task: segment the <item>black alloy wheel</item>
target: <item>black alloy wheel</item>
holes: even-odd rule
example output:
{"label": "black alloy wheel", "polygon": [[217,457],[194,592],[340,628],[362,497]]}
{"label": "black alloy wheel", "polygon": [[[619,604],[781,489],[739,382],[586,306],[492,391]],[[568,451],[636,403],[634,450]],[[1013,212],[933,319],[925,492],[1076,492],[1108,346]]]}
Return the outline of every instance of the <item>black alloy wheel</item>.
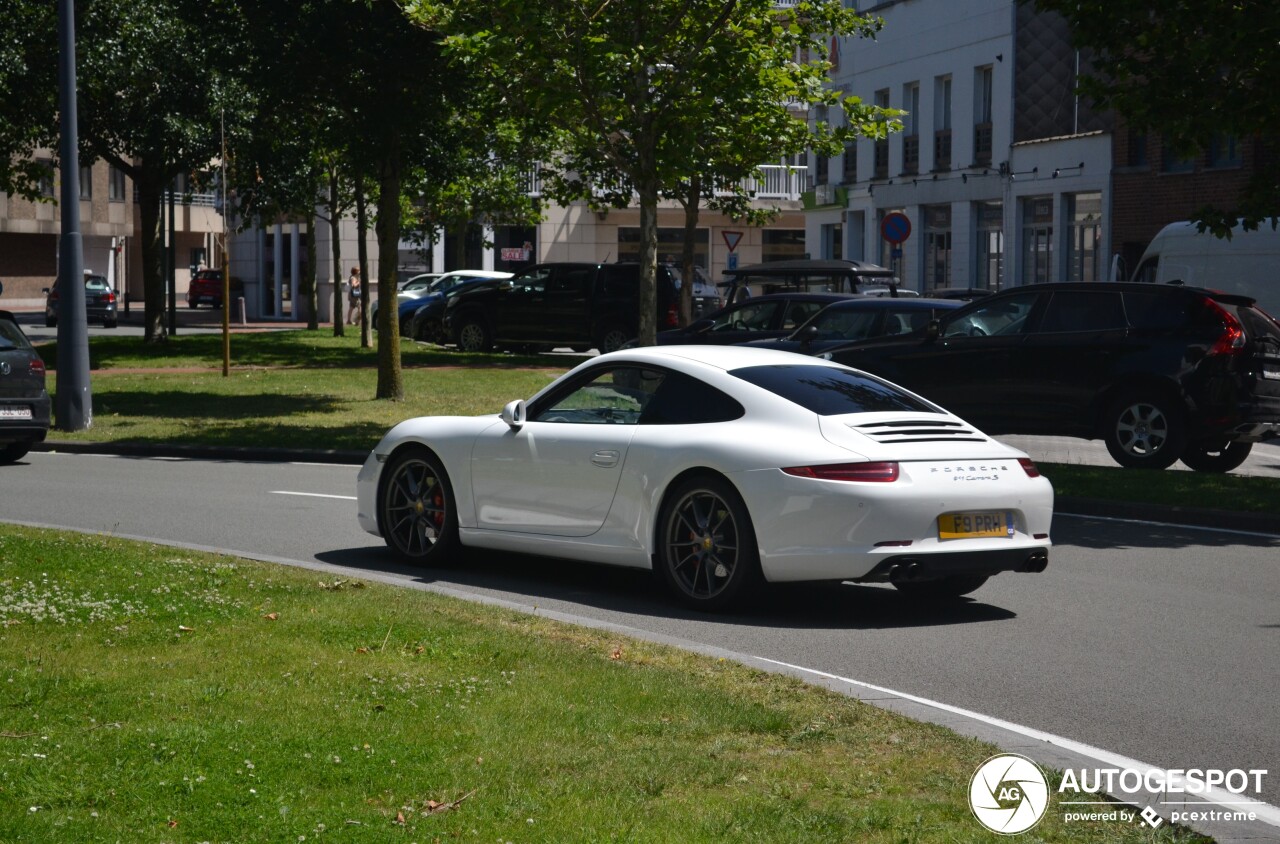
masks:
{"label": "black alloy wheel", "polygon": [[663,578],[679,600],[687,605],[701,610],[714,611],[730,606],[761,580],[757,544],[748,512],[736,490],[728,482],[708,475],[687,480],[669,494],[660,515],[658,562]]}
{"label": "black alloy wheel", "polygon": [[1186,444],[1185,410],[1172,399],[1157,393],[1142,392],[1122,397],[1110,405],[1105,418],[1104,438],[1108,451],[1117,463],[1127,468],[1166,469],[1181,457]]}
{"label": "black alloy wheel", "polygon": [[612,326],[602,330],[597,346],[598,349],[601,354],[617,351],[623,347],[631,338],[626,330],[618,326]]}
{"label": "black alloy wheel", "polygon": [[412,562],[425,565],[437,565],[444,562],[457,544],[457,518],[451,485],[438,459],[426,449],[412,448],[397,452],[390,460],[383,473],[377,500],[378,525],[388,546]]}
{"label": "black alloy wheel", "polygon": [[1181,456],[1182,462],[1188,467],[1196,471],[1222,473],[1228,472],[1240,466],[1251,453],[1253,444],[1248,442],[1235,442],[1224,440],[1203,440],[1189,445]]}
{"label": "black alloy wheel", "polygon": [[488,352],[492,347],[492,338],[486,325],[477,318],[472,317],[464,320],[459,326],[456,333],[455,344],[460,351],[467,352]]}

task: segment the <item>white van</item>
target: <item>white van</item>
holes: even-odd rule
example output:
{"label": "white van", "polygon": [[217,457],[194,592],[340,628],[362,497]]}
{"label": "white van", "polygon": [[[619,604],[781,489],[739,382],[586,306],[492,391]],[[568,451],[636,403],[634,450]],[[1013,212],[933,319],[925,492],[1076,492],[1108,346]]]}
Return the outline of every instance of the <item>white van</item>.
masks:
{"label": "white van", "polygon": [[1185,285],[1206,288],[1253,297],[1261,308],[1274,317],[1280,317],[1280,230],[1264,220],[1255,231],[1246,231],[1237,224],[1230,240],[1219,238],[1210,233],[1199,233],[1194,222],[1180,222],[1169,224],[1159,231],[1145,251],[1132,276],[1135,281],[1165,283],[1180,281]]}

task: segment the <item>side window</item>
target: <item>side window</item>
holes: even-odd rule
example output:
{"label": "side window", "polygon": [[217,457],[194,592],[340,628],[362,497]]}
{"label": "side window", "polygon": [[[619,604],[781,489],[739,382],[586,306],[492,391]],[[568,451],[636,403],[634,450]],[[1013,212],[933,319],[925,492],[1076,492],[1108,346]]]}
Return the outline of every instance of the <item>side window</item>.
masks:
{"label": "side window", "polygon": [[997,302],[986,302],[976,308],[955,316],[944,324],[942,332],[943,337],[1014,335],[1022,333],[1025,329],[1026,320],[1039,297],[1039,292],[1033,291],[1001,299]]}
{"label": "side window", "polygon": [[584,379],[567,386],[532,409],[528,420],[535,422],[590,424],[638,424],[642,413],[663,381],[665,373],[633,366],[620,366],[584,374]]}
{"label": "side window", "polygon": [[788,330],[793,330],[803,324],[823,307],[825,303],[802,301],[788,303],[781,328]]}
{"label": "side window", "polygon": [[734,399],[722,392],[690,376],[672,372],[666,374],[653,398],[645,407],[640,423],[646,425],[701,424],[731,421],[744,415],[744,408]]}
{"label": "side window", "polygon": [[780,304],[777,300],[771,302],[751,303],[724,314],[716,318],[710,330],[715,331],[740,330],[765,330],[771,326]]}
{"label": "side window", "polygon": [[1153,292],[1125,292],[1122,297],[1128,321],[1136,331],[1167,331],[1180,329],[1188,323],[1188,297],[1181,295],[1169,295]]}
{"label": "side window", "polygon": [[547,284],[547,292],[556,294],[562,297],[580,297],[586,295],[588,286],[593,273],[592,268],[588,267],[569,267],[561,269],[552,275]]}
{"label": "side window", "polygon": [[603,282],[601,293],[602,297],[617,299],[621,298],[636,297],[638,289],[638,268],[633,265],[609,265],[602,268]]}
{"label": "side window", "polygon": [[1039,327],[1038,333],[1090,332],[1125,328],[1126,324],[1120,294],[1108,291],[1067,291],[1053,293]]}
{"label": "side window", "polygon": [[1136,269],[1132,280],[1138,282],[1153,283],[1157,280],[1158,260],[1158,255],[1143,263]]}
{"label": "side window", "polygon": [[553,268],[547,267],[540,267],[512,278],[513,290],[518,292],[541,293],[545,291],[550,276]]}
{"label": "side window", "polygon": [[875,325],[878,314],[873,310],[852,310],[845,308],[827,310],[814,324],[818,329],[817,339],[824,340],[844,339],[849,340],[859,340],[869,338]]}

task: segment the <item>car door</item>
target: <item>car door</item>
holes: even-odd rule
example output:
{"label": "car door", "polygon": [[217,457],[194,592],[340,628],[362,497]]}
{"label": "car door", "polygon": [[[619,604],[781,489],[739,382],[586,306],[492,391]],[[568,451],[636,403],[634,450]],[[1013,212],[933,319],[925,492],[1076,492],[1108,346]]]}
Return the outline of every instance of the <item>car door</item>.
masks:
{"label": "car door", "polygon": [[588,313],[589,294],[596,274],[596,266],[583,264],[558,266],[548,280],[543,308],[539,313],[532,315],[537,324],[531,326],[530,336],[548,342],[590,341]]}
{"label": "car door", "polygon": [[1011,400],[1008,412],[1019,433],[1075,434],[1092,430],[1090,410],[1095,400],[1111,382],[1117,360],[1123,354],[1127,336],[1127,324],[1120,291],[1097,289],[1093,290],[1054,290],[1049,297],[1042,313],[1026,335],[1019,354],[1013,358],[1008,389]]}
{"label": "car door", "polygon": [[494,298],[491,312],[494,323],[491,328],[495,340],[525,341],[530,339],[530,334],[538,330],[537,316],[540,312],[545,299],[547,286],[555,268],[552,264],[532,268],[514,277],[509,285],[501,285]]}
{"label": "car door", "polygon": [[477,526],[483,529],[572,537],[588,536],[599,529],[609,513],[639,419],[660,378],[636,366],[604,366],[585,371],[570,384],[530,405],[526,421],[517,429],[498,422],[477,437],[470,462]]}

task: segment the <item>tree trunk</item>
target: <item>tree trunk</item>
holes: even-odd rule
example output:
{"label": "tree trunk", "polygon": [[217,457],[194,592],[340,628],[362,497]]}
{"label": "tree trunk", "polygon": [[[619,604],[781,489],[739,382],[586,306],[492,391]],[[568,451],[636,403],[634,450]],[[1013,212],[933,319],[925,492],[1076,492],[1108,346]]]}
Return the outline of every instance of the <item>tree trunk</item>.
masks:
{"label": "tree trunk", "polygon": [[656,345],[657,321],[657,259],[658,255],[657,220],[658,190],[655,181],[650,179],[641,185],[637,185],[640,205],[640,229],[641,247],[639,260],[640,264],[640,281],[638,301],[639,313],[639,328],[638,343],[642,346]]}
{"label": "tree trunk", "polygon": [[338,178],[336,169],[330,169],[328,174],[329,184],[329,219],[331,243],[333,286],[333,336],[338,337],[344,336],[346,297],[343,297],[340,234],[341,213],[339,209]]}
{"label": "tree trunk", "polygon": [[701,177],[695,174],[690,180],[688,193],[684,206],[685,215],[681,270],[683,281],[681,286],[679,302],[679,322],[682,327],[688,325],[692,320],[692,311],[695,277],[695,247],[701,195]]}
{"label": "tree trunk", "polygon": [[400,401],[404,398],[400,353],[396,279],[400,234],[400,171],[399,148],[393,139],[384,147],[385,155],[380,170],[376,231],[379,250],[378,380],[376,398]]}
{"label": "tree trunk", "polygon": [[363,174],[357,172],[355,180],[355,202],[357,214],[357,262],[361,276],[359,317],[360,333],[360,344],[362,348],[371,348],[368,319],[371,281],[369,277],[366,234],[367,228],[367,208]]}
{"label": "tree trunk", "polygon": [[308,310],[308,330],[318,330],[319,323],[318,316],[319,296],[316,263],[317,254],[315,237],[317,217],[313,206],[308,209],[306,224],[308,241],[307,246],[307,270],[304,275],[303,281],[306,287],[306,299]]}
{"label": "tree trunk", "polygon": [[141,229],[140,233],[144,306],[144,343],[159,343],[167,341],[166,316],[166,292],[163,265],[164,254],[161,244],[163,220],[162,195],[163,175],[148,168],[139,167],[137,185]]}

